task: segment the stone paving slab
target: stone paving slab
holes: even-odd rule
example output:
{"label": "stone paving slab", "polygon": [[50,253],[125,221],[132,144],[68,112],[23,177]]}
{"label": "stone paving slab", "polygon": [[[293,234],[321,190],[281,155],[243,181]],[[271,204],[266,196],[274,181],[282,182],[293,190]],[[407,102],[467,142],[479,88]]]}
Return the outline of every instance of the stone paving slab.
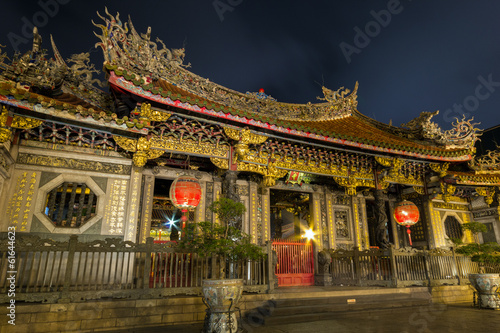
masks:
{"label": "stone paving slab", "polygon": [[[247,333],[349,333],[353,332],[358,333],[457,333],[500,333],[500,311],[473,308],[469,303],[456,305],[435,304],[398,309],[382,310],[373,310],[337,313],[332,315],[333,319],[310,322],[283,324],[271,326],[260,326],[250,323],[241,324]],[[124,331],[111,331],[115,333],[121,332],[138,333],[154,333],[165,332],[169,333],[200,332],[201,324],[166,326],[131,329]]]}

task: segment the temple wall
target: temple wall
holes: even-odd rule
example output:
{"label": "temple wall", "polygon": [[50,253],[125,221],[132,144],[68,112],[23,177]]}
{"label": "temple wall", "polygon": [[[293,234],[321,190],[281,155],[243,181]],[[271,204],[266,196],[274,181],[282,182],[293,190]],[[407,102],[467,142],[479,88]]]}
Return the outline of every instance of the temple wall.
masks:
{"label": "temple wall", "polygon": [[[134,216],[134,209],[127,203],[132,200],[127,197],[133,197],[130,190],[131,176],[137,174],[132,168],[130,160],[116,156],[96,156],[90,148],[85,153],[64,151],[61,146],[53,145],[53,149],[46,149],[38,147],[14,146],[12,150],[15,163],[9,166],[8,178],[3,178],[2,198],[0,205],[0,231],[6,231],[9,226],[16,226],[17,232],[26,232],[54,239],[66,239],[71,234],[77,234],[81,240],[102,239],[108,237],[135,239],[135,220],[126,217]],[[84,183],[97,197],[97,203],[96,210],[90,218],[79,227],[58,227],[46,216],[47,198],[48,193],[65,182],[74,183]],[[133,183],[134,188],[139,188],[138,183]]]}
{"label": "temple wall", "polygon": [[[471,222],[470,218],[469,205],[467,201],[462,199],[453,197],[446,203],[439,195],[436,199],[430,200],[425,204],[426,210],[425,214],[428,222],[429,236],[429,246],[431,249],[436,248],[450,248],[453,244],[446,233],[445,222],[448,217],[452,217],[461,224]],[[466,231],[461,239],[465,242],[471,242],[473,241],[471,233]]]}

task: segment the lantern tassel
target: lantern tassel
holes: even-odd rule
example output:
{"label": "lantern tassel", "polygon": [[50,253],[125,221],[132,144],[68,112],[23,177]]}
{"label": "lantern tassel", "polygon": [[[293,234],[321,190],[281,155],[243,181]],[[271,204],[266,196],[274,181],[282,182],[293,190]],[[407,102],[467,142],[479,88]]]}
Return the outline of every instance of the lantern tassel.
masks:
{"label": "lantern tassel", "polygon": [[409,239],[410,246],[412,246],[411,232],[410,227],[411,226],[407,226],[407,231]]}

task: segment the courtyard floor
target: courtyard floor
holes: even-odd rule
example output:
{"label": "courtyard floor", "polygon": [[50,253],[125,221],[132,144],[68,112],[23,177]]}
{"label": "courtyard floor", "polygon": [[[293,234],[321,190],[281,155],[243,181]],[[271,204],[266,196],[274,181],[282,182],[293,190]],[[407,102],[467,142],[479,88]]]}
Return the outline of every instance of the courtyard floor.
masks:
{"label": "courtyard floor", "polygon": [[[434,304],[423,306],[384,310],[373,310],[336,313],[328,320],[289,324],[285,323],[271,326],[261,326],[254,323],[243,322],[240,326],[244,328],[242,332],[253,333],[338,333],[348,333],[352,332],[361,333],[434,333],[500,333],[500,311],[473,308],[470,303],[454,305]],[[192,325],[166,326],[139,328],[112,332],[147,333],[170,332],[168,333],[201,332],[202,324]]]}

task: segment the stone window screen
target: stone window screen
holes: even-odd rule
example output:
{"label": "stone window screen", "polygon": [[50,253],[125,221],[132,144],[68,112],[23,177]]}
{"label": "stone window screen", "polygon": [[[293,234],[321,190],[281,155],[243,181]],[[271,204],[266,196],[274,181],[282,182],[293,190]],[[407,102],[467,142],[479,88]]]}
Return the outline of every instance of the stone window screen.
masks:
{"label": "stone window screen", "polygon": [[64,182],[58,186],[54,188],[47,193],[45,202],[44,213],[56,227],[74,228],[78,228],[86,223],[96,214],[98,197],[85,183],[68,182]]}
{"label": "stone window screen", "polygon": [[463,235],[463,231],[462,231],[460,222],[453,216],[450,216],[446,217],[445,222],[444,221],[446,235],[451,239],[462,239]]}

